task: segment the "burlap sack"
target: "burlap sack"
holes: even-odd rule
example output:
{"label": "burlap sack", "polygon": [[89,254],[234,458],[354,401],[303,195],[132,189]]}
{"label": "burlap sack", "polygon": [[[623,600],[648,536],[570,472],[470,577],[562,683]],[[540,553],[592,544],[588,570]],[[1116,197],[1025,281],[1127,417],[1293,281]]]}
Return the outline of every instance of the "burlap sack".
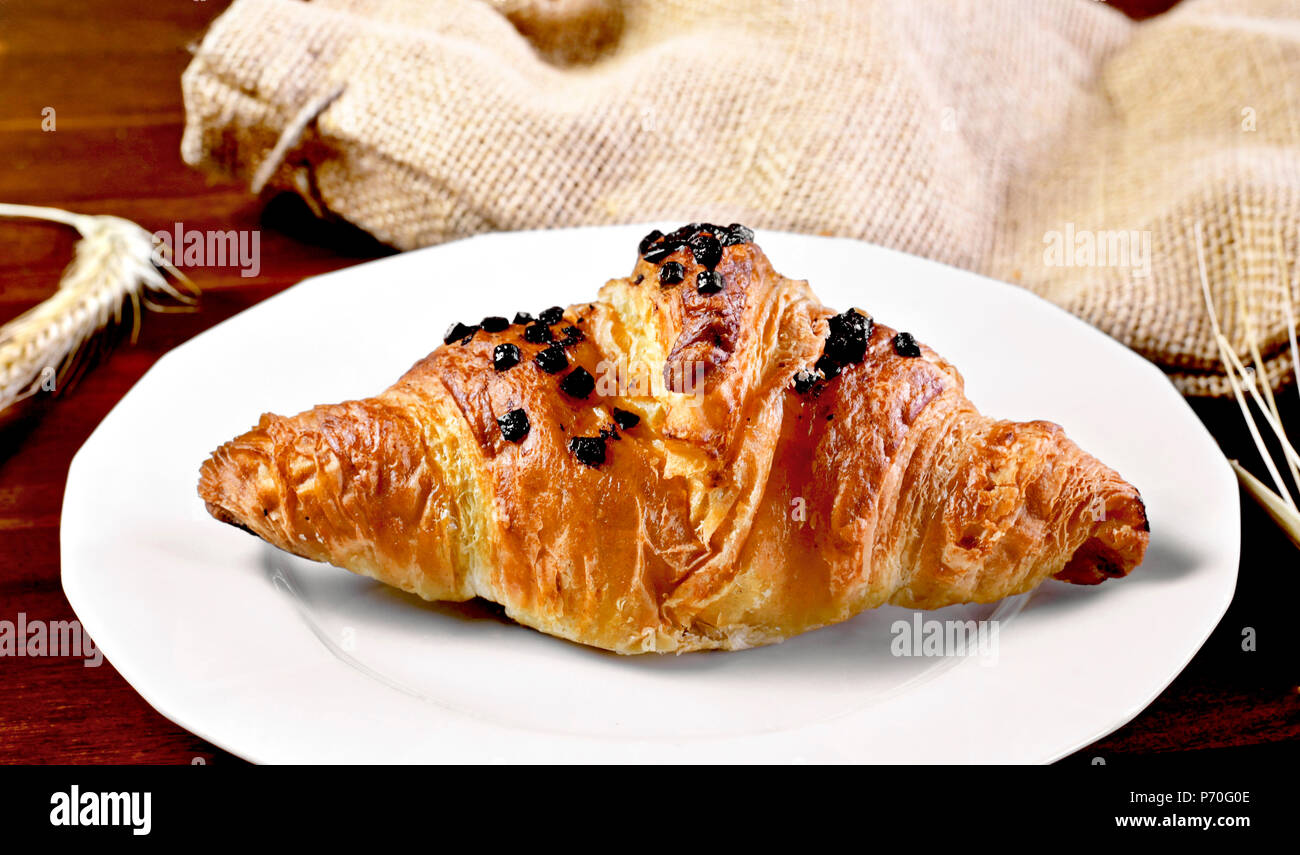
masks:
{"label": "burlap sack", "polygon": [[1300,3],[1283,0],[1190,0],[1161,18],[1140,25],[1091,0],[785,0],[781,2],[649,0],[239,0],[211,26],[182,80],[188,115],[182,154],[193,166],[296,192],[403,250],[490,230],[654,220],[705,220],[861,238],[1021,284],[1086,319],[1162,366],[1186,394],[1227,392],[1201,293],[1196,235],[1202,235],[1209,284],[1227,336],[1244,357],[1246,324],[1253,325],[1274,384],[1289,376],[1287,305],[1300,306],[1294,272],[1300,234]]}

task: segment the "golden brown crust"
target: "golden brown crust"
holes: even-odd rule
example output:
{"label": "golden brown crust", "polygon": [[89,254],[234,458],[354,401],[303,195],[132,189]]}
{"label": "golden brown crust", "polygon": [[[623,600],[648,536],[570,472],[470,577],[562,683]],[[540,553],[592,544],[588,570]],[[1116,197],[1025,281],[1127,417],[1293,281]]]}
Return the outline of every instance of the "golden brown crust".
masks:
{"label": "golden brown crust", "polygon": [[[576,326],[582,340],[565,347],[569,366],[582,366],[599,380],[587,399],[572,398],[532,360],[543,345],[527,343],[520,325],[438,348],[381,395],[288,417],[264,416],[258,427],[218,449],[202,468],[199,492],[215,518],[244,527],[282,549],[362,573],[429,599],[485,598],[501,603],[514,619],[545,632],[623,653],[745,647],[773,642],[886,603],[922,608],[995,600],[1031,589],[1050,576],[1085,585],[1124,575],[1141,561],[1147,543],[1146,516],[1136,489],[1069,441],[1055,424],[991,421],[966,400],[958,371],[923,345],[920,357],[898,355],[890,328],[874,325],[864,358],[800,394],[790,380],[821,355],[832,313],[817,303],[806,283],[780,278],[754,243],[727,246],[716,268],[726,285],[718,294],[699,294],[694,283],[702,268],[686,248],[652,264],[640,258],[630,278],[607,282],[596,301],[570,307],[554,332]],[[592,437],[607,434],[605,463],[585,466],[568,447],[574,436]],[[521,407],[532,426],[521,442],[507,441],[496,419]],[[493,370],[493,347],[516,343],[524,359],[508,371]],[[657,272],[669,260],[683,265],[684,282],[662,287]],[[635,428],[614,431],[615,406],[641,417]]]}

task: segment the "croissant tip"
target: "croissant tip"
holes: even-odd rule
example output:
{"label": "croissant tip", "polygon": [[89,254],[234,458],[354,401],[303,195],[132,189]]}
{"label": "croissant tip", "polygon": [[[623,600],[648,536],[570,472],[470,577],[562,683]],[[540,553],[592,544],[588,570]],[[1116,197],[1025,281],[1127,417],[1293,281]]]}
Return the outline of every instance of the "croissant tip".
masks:
{"label": "croissant tip", "polygon": [[1135,497],[1136,503],[1141,513],[1142,520],[1141,527],[1141,531],[1149,533],[1151,529],[1147,512],[1146,505],[1139,492]]}
{"label": "croissant tip", "polygon": [[222,486],[223,479],[217,453],[204,462],[201,469],[197,493],[210,516],[219,521],[247,531],[252,531],[229,506],[231,503]]}
{"label": "croissant tip", "polygon": [[1112,517],[1094,523],[1089,538],[1074,552],[1063,569],[1053,577],[1073,584],[1096,585],[1108,580],[1125,577],[1142,563],[1149,541],[1150,526],[1145,507],[1140,496],[1134,493],[1131,501],[1124,504],[1119,512]]}
{"label": "croissant tip", "polygon": [[264,457],[256,430],[219,447],[203,463],[200,469],[197,492],[209,514],[215,519],[258,536],[262,536],[251,523],[251,514],[257,504],[255,500],[256,482],[254,476],[258,468],[258,462]]}
{"label": "croissant tip", "polygon": [[205,501],[205,508],[212,517],[218,521],[224,523],[254,536],[261,537],[258,533],[237,518],[225,508],[211,502]]}

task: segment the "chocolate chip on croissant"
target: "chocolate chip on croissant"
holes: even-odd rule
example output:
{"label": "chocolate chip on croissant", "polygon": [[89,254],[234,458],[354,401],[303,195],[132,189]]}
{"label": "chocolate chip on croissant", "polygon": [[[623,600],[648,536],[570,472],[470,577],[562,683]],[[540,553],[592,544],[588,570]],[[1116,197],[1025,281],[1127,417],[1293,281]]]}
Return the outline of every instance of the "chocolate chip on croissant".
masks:
{"label": "chocolate chip on croissant", "polygon": [[[360,573],[431,600],[490,599],[515,619],[544,632],[622,653],[735,649],[775,642],[886,603],[918,608],[991,601],[1030,590],[1050,577],[1086,585],[1125,575],[1141,562],[1150,536],[1139,492],[1047,422],[1017,423],[986,418],[966,399],[958,371],[929,348],[853,309],[838,314],[820,305],[806,283],[778,276],[745,227],[695,223],[667,235],[648,235],[631,276],[606,283],[596,300],[563,313],[582,334],[555,344],[523,313],[506,329],[492,322],[437,348],[381,395],[284,417],[265,414],[256,428],[222,446],[202,465],[199,493],[215,518],[243,527],[284,550]],[[703,293],[694,283],[711,269],[723,287]],[[686,274],[665,283],[658,270],[676,264]],[[551,348],[582,374],[563,373]]]}

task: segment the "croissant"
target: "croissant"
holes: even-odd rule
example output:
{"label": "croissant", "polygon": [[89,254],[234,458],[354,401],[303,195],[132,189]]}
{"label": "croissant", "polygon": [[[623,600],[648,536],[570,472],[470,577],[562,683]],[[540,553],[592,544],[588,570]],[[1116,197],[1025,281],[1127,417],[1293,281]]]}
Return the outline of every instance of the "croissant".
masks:
{"label": "croissant", "polygon": [[819,304],[807,283],[778,276],[746,227],[694,223],[667,235],[654,231],[643,240],[631,277],[607,281],[594,302],[452,326],[441,345],[380,395],[287,416],[263,415],[257,427],[218,448],[202,466],[198,491],[210,513],[296,555],[346,568],[430,600],[491,599],[516,621],[555,636],[622,653],[739,649],[776,642],[887,603],[920,609],[988,602],[1030,590],[1049,577],[1084,585],[1126,575],[1142,561],[1150,531],[1139,492],[1046,421],[1018,423],[985,418],[965,396],[959,373],[931,349],[853,309],[837,314]]}

